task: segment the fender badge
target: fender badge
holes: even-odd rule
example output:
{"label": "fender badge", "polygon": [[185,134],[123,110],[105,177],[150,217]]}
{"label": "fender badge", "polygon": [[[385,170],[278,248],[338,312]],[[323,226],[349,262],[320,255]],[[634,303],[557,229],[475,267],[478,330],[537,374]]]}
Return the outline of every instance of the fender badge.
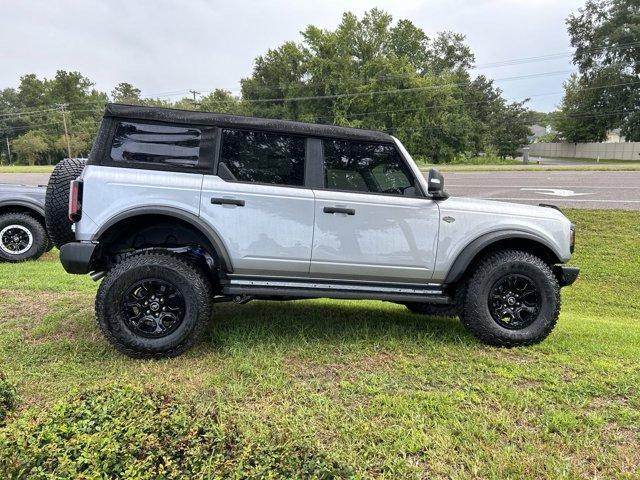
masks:
{"label": "fender badge", "polygon": [[446,223],[451,223],[455,221],[455,218],[454,218],[450,216],[445,216],[444,218],[443,216],[443,221],[448,222]]}

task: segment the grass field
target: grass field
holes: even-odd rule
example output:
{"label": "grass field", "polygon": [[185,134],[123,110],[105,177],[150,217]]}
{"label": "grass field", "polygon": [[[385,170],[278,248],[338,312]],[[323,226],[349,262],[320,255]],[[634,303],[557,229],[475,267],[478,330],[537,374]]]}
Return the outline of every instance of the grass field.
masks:
{"label": "grass field", "polygon": [[0,168],[0,173],[47,173],[52,172],[54,166],[50,165],[37,165],[33,166],[25,165],[2,165]]}
{"label": "grass field", "polygon": [[35,409],[46,409],[75,389],[115,382],[163,389],[204,406],[216,405],[223,419],[233,419],[247,435],[260,438],[271,431],[285,432],[333,455],[363,478],[640,478],[640,212],[569,210],[566,214],[578,225],[577,248],[573,263],[583,268],[577,283],[563,291],[563,310],[557,327],[547,340],[534,347],[507,350],[484,347],[467,334],[456,320],[419,317],[392,303],[320,300],[277,303],[253,302],[245,306],[219,305],[203,344],[178,359],[152,362],[135,361],[119,355],[101,338],[93,319],[93,298],[97,285],[84,276],[65,275],[52,252],[38,262],[0,266],[0,367],[17,387],[20,400],[19,415]]}

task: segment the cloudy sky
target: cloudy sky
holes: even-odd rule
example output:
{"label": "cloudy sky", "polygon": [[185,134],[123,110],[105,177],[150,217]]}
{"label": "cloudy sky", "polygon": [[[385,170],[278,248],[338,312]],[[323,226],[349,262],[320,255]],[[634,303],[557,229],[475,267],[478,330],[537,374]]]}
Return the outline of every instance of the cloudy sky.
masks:
{"label": "cloudy sky", "polygon": [[[583,0],[413,0],[392,1],[288,0],[182,0],[0,0],[2,8],[2,26],[0,30],[0,88],[17,85],[20,76],[28,72],[51,78],[57,69],[78,70],[95,82],[97,88],[108,92],[120,81],[130,82],[142,90],[144,95],[176,99],[192,88],[204,92],[217,88],[225,88],[235,92],[239,90],[239,79],[250,74],[254,57],[287,40],[300,40],[299,31],[312,24],[329,29],[336,28],[345,9],[360,13],[376,6],[391,12],[395,19],[408,18],[428,33],[447,30],[463,33],[475,54],[479,72],[495,79],[507,98],[517,100],[531,96],[530,107],[545,111],[553,110],[560,100],[563,82],[571,69],[569,42],[564,19],[584,4]],[[496,62],[546,56],[543,60],[496,66]],[[511,77],[532,76],[520,80]]]}

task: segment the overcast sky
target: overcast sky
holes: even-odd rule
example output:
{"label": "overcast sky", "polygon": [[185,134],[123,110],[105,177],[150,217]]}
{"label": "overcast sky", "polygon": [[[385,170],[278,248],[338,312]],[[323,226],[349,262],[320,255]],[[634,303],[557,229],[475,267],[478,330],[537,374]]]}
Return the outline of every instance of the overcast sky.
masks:
{"label": "overcast sky", "polygon": [[[502,61],[562,53],[567,54],[550,60],[482,69],[477,71],[496,80],[508,99],[518,100],[532,95],[530,107],[545,111],[552,110],[560,101],[563,82],[572,68],[570,56],[571,51],[564,21],[569,13],[577,11],[585,2],[576,0],[404,0],[400,1],[280,0],[261,1],[257,0],[103,0],[0,0],[2,19],[0,30],[0,88],[17,85],[21,75],[28,73],[51,78],[57,69],[78,70],[95,82],[98,89],[109,92],[120,81],[130,82],[142,90],[144,96],[173,95],[164,98],[178,99],[187,90],[209,91],[215,88],[225,88],[235,92],[239,91],[239,79],[251,73],[254,57],[288,40],[300,40],[299,32],[310,24],[329,29],[336,28],[345,9],[360,13],[377,6],[393,14],[395,19],[408,18],[429,35],[445,29],[465,34],[479,65]],[[516,80],[499,80],[507,78],[548,72],[564,72],[546,76]]]}

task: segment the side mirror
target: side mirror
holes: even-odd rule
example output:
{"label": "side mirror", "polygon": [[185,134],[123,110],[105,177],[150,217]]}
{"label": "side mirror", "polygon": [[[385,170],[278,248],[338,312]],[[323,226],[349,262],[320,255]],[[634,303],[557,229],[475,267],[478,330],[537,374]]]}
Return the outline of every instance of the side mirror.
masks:
{"label": "side mirror", "polygon": [[436,169],[433,168],[429,170],[428,181],[428,194],[434,199],[445,199],[450,196],[444,191],[444,178],[442,174]]}

